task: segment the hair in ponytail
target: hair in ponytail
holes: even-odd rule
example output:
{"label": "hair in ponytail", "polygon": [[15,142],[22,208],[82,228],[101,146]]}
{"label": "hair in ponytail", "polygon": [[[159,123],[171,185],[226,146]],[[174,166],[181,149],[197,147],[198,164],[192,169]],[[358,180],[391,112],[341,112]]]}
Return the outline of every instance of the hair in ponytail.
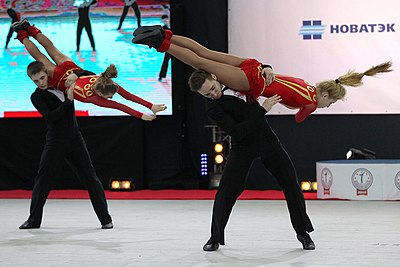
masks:
{"label": "hair in ponytail", "polygon": [[364,84],[363,83],[362,80],[364,76],[374,76],[380,73],[392,72],[392,62],[388,61],[373,67],[362,73],[359,73],[354,71],[350,71],[347,73],[334,80],[328,80],[317,84],[317,88],[318,92],[328,92],[330,99],[340,100],[344,98],[346,94],[346,90],[344,86],[358,87]]}
{"label": "hair in ponytail", "polygon": [[95,91],[97,91],[104,95],[112,94],[116,93],[118,89],[118,85],[112,80],[112,78],[116,78],[118,76],[118,72],[116,67],[114,64],[110,64],[105,71],[105,72],[102,73],[98,79],[97,83],[96,81]]}

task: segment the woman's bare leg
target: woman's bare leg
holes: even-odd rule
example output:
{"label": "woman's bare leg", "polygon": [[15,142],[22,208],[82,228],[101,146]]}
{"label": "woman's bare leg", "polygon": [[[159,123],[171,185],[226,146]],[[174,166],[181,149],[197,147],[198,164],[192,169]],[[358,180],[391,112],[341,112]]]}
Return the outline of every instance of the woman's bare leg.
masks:
{"label": "woman's bare leg", "polygon": [[52,74],[54,70],[55,66],[55,64],[53,63],[42,53],[40,51],[37,47],[32,41],[27,38],[25,38],[24,40],[23,38],[23,43],[29,54],[37,61],[39,61],[43,63],[48,71]]}
{"label": "woman's bare leg", "polygon": [[171,44],[174,44],[183,48],[186,48],[192,51],[199,56],[204,58],[222,63],[234,66],[235,67],[239,67],[240,65],[245,59],[240,57],[229,54],[208,49],[192,39],[182,36],[176,35],[172,35],[171,40]]}
{"label": "woman's bare leg", "polygon": [[167,52],[175,57],[179,60],[186,64],[191,66],[196,69],[201,69],[213,74],[217,76],[218,81],[234,90],[241,91],[249,91],[249,85],[248,80],[244,72],[238,67],[232,65],[219,62],[202,57],[197,54],[191,50],[171,43],[171,44]]}
{"label": "woman's bare leg", "polygon": [[66,61],[72,61],[72,59],[68,57],[59,51],[54,45],[50,39],[48,39],[48,37],[41,33],[38,33],[36,37],[36,39],[46,50],[49,55],[54,61],[57,64],[55,65],[59,65]]}

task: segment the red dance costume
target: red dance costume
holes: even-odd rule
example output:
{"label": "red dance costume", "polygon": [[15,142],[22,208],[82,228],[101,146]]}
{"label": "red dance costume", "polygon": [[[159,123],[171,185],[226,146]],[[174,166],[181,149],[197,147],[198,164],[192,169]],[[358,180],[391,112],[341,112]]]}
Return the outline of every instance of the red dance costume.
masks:
{"label": "red dance costume", "polygon": [[[74,91],[74,98],[79,101],[86,103],[91,103],[101,107],[112,108],[117,109],[130,115],[139,118],[144,114],[127,106],[112,100],[103,98],[96,94],[92,88],[93,83],[96,81],[99,76],[95,75],[91,75],[79,77],[76,81]],[[54,71],[53,78],[49,80],[49,85],[60,90],[64,92],[66,91],[65,83],[65,79],[76,70],[82,70],[77,65],[72,62],[68,61],[56,67]],[[152,108],[153,104],[135,95],[130,93],[120,86],[118,85],[117,93],[126,99],[142,105],[150,109]]]}
{"label": "red dance costume", "polygon": [[262,68],[262,64],[256,60],[252,59],[246,59],[240,66],[245,73],[249,81],[250,89],[248,92],[241,92],[246,95],[247,99],[258,98],[259,96],[270,97],[277,95],[281,96],[282,100],[280,103],[291,109],[299,108],[299,111],[295,114],[295,119],[297,123],[304,121],[311,113],[315,111],[317,107],[316,98],[316,88],[302,79],[288,76],[279,75],[275,75],[275,81],[270,85],[264,88],[265,78],[261,75]]}

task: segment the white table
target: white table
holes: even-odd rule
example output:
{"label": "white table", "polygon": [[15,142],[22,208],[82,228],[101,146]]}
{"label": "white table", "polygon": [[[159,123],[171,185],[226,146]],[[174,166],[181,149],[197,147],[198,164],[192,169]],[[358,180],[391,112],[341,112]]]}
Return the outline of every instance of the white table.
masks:
{"label": "white table", "polygon": [[338,199],[361,200],[400,200],[400,160],[391,160],[340,160],[320,161],[316,163],[317,179],[318,187],[317,194],[317,198],[322,199]]}

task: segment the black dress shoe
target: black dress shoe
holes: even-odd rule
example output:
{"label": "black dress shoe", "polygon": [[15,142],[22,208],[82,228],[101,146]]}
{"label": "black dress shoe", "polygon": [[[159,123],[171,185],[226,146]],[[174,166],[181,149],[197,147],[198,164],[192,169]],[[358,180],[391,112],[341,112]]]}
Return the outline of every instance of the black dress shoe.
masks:
{"label": "black dress shoe", "polygon": [[163,33],[164,29],[163,30],[162,26],[158,25],[154,25],[152,26],[143,26],[139,27],[133,32],[133,36],[136,36],[140,34],[150,32],[156,30],[162,31]]}
{"label": "black dress shoe", "polygon": [[219,243],[215,242],[211,240],[208,240],[206,244],[203,246],[203,250],[206,251],[214,251],[218,249],[219,247]]}
{"label": "black dress shoe", "polygon": [[160,30],[155,30],[154,31],[148,32],[143,33],[136,36],[132,39],[132,43],[138,44],[142,44],[147,45],[151,48],[155,48],[158,49],[161,45],[164,40],[164,38]]}
{"label": "black dress shoe", "polygon": [[304,251],[305,250],[315,250],[315,245],[313,241],[309,235],[308,233],[305,234],[297,235],[297,239],[302,243]]}
{"label": "black dress shoe", "polygon": [[113,228],[113,224],[114,223],[110,222],[106,224],[103,224],[101,228],[104,229],[112,229]]}
{"label": "black dress shoe", "polygon": [[35,229],[40,228],[40,225],[34,224],[28,221],[25,221],[20,227],[19,225],[19,229]]}

